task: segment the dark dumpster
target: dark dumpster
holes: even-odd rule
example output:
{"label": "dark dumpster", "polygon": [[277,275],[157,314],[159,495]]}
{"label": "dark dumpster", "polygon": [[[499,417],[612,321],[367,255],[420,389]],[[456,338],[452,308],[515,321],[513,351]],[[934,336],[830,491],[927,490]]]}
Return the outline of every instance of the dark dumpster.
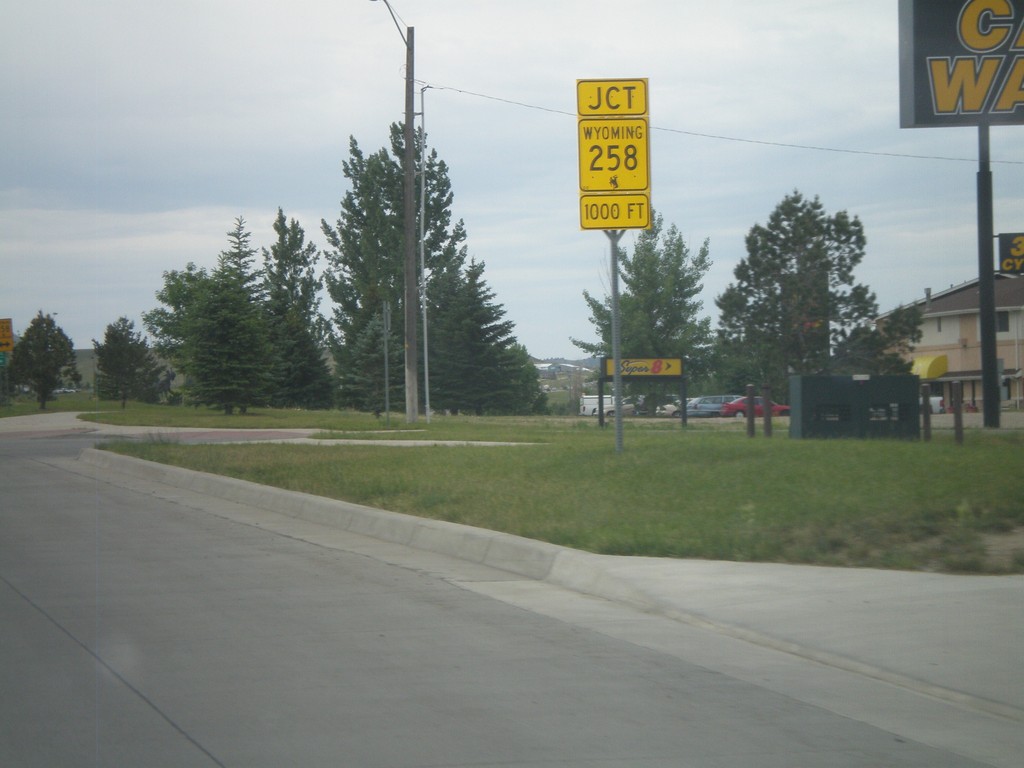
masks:
{"label": "dark dumpster", "polygon": [[835,376],[794,376],[790,378],[790,438],[887,438],[920,439],[919,377],[911,375],[871,375]]}

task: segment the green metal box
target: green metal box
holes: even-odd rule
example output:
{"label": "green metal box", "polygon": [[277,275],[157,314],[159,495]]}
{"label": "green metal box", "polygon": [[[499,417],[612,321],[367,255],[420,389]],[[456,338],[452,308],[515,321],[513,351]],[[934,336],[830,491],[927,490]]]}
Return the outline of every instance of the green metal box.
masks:
{"label": "green metal box", "polygon": [[920,439],[919,377],[911,375],[889,375],[865,376],[794,376],[790,378],[790,438],[887,438]]}

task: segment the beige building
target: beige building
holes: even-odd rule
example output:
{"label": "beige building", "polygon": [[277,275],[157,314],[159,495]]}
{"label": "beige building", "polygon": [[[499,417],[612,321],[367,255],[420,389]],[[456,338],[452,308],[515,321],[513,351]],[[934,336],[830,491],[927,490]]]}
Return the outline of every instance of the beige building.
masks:
{"label": "beige building", "polygon": [[[965,407],[981,407],[983,396],[981,364],[978,281],[974,280],[938,293],[927,290],[925,298],[915,304],[923,314],[922,338],[913,352],[913,372],[921,377],[922,383],[931,383],[933,392],[950,403],[950,384],[954,381],[962,382]],[[995,295],[998,362],[1002,407],[1021,408],[1024,401],[1024,383],[1021,370],[1024,363],[1024,278],[997,275],[995,279]]]}

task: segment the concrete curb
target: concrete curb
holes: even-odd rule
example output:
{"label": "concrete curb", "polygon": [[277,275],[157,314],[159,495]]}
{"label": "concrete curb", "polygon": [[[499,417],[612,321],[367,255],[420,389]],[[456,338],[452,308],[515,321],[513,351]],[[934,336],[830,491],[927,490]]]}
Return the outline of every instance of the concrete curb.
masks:
{"label": "concrete curb", "polygon": [[654,608],[654,601],[640,591],[607,574],[598,562],[599,556],[509,534],[398,513],[294,491],[283,490],[250,482],[152,462],[96,449],[85,449],[78,460],[101,469],[128,474],[136,478],[201,493],[217,498],[356,533],[385,541],[457,558],[592,595],[625,602],[647,610]]}

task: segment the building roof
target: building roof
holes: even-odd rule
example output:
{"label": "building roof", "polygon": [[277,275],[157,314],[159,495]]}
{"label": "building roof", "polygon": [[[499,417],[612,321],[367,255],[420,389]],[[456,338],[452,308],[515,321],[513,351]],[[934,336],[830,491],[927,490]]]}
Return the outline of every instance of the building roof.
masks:
{"label": "building roof", "polygon": [[[915,303],[925,315],[954,314],[979,311],[979,298],[978,279],[969,282],[932,296],[930,300],[923,299]],[[1024,280],[997,274],[994,286],[996,310],[1009,309],[1016,309],[1024,307]]]}

